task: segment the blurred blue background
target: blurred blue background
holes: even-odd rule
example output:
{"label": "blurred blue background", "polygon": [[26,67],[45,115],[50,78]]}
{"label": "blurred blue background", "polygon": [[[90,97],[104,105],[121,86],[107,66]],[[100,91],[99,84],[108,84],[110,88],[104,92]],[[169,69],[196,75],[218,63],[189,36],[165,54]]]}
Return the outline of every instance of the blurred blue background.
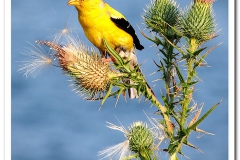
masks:
{"label": "blurred blue background", "polygon": [[[121,142],[125,139],[122,133],[106,128],[106,120],[119,126],[118,118],[125,127],[129,126],[133,121],[148,121],[143,111],[145,111],[150,118],[156,110],[148,101],[128,100],[126,101],[121,97],[116,108],[115,105],[116,99],[112,98],[108,99],[100,111],[98,110],[100,106],[101,101],[89,102],[84,100],[72,91],[73,87],[70,86],[69,77],[62,74],[61,70],[56,67],[52,67],[38,75],[36,78],[25,78],[22,73],[17,72],[21,63],[18,63],[26,57],[21,53],[27,51],[26,47],[31,47],[28,43],[34,44],[36,40],[52,40],[56,34],[66,27],[74,30],[82,41],[89,46],[91,45],[86,38],[77,19],[77,12],[73,6],[67,6],[67,0],[20,0],[12,0],[12,29],[12,49],[12,83],[11,81],[12,89],[12,143],[12,160],[78,160],[76,159],[90,160],[99,159],[97,152],[107,147]],[[207,119],[201,124],[199,128],[215,134],[214,136],[195,133],[190,135],[190,142],[199,148],[205,153],[201,153],[192,148],[184,147],[183,152],[189,157],[194,160],[214,160],[212,159],[224,160],[228,159],[228,1],[216,1],[213,6],[216,16],[220,36],[205,45],[210,47],[219,43],[224,42],[219,46],[205,59],[210,67],[202,67],[198,69],[198,75],[204,81],[198,83],[195,87],[194,99],[199,104],[204,102],[203,114],[212,106],[222,99],[221,103]],[[137,54],[139,63],[144,63],[141,68],[151,86],[155,85],[154,90],[158,97],[163,89],[163,82],[151,82],[161,76],[159,74],[149,75],[157,69],[152,60],[153,59],[158,61],[157,48],[152,46],[152,43],[141,36],[137,28],[137,24],[141,29],[145,28],[141,16],[146,8],[146,4],[150,4],[150,0],[139,1],[133,0],[107,0],[105,1],[125,15],[135,29],[139,38],[145,49]],[[179,0],[180,7],[184,8],[191,0]],[[166,153],[159,153],[162,159],[166,159]],[[150,31],[146,30],[144,32],[148,33]],[[183,157],[179,159],[187,159]]]}

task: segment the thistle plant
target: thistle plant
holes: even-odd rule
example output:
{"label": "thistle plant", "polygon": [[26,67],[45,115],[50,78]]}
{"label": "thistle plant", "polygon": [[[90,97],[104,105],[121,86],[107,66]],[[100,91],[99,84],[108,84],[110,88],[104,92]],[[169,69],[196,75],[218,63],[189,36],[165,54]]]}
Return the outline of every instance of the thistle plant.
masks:
{"label": "thistle plant", "polygon": [[[143,20],[146,27],[153,36],[149,36],[141,30],[141,32],[144,37],[152,42],[158,49],[161,55],[160,61],[153,60],[164,83],[164,92],[161,97],[156,97],[152,90],[147,83],[143,74],[139,72],[139,68],[132,69],[129,64],[129,60],[124,60],[116,51],[109,46],[107,40],[103,40],[109,54],[116,61],[113,63],[104,63],[97,52],[84,46],[78,41],[69,35],[64,44],[60,44],[60,37],[55,41],[46,41],[38,40],[36,43],[47,46],[52,49],[51,58],[44,56],[37,56],[37,61],[34,55],[31,63],[29,60],[23,64],[19,70],[24,71],[26,75],[34,71],[33,66],[38,66],[49,64],[56,60],[58,65],[63,71],[63,73],[69,76],[73,79],[73,84],[77,92],[85,95],[86,99],[91,100],[102,99],[101,105],[103,105],[107,99],[114,96],[118,99],[121,95],[125,95],[126,90],[130,88],[135,88],[139,94],[149,100],[156,109],[156,115],[159,115],[159,119],[148,118],[151,124],[151,127],[142,121],[138,121],[131,124],[127,131],[123,126],[118,126],[108,123],[109,128],[123,132],[126,140],[118,145],[114,146],[98,153],[105,158],[111,158],[118,154],[117,159],[128,159],[155,160],[159,158],[157,152],[162,151],[169,153],[169,160],[177,160],[179,155],[185,155],[182,151],[182,146],[185,145],[200,150],[187,139],[192,132],[198,132],[209,133],[198,128],[199,124],[217,107],[220,102],[215,104],[205,113],[201,116],[201,109],[194,99],[194,88],[200,79],[197,74],[197,69],[205,65],[205,58],[217,45],[210,48],[204,47],[204,43],[216,37],[217,36],[216,25],[212,6],[214,0],[195,0],[184,10],[180,9],[175,0],[152,0],[150,5],[144,10]],[[161,143],[164,139],[168,144],[168,148],[161,148]],[[35,55],[43,55],[38,48],[37,51],[31,52]],[[128,85],[125,79],[130,79],[134,82]]]}
{"label": "thistle plant", "polygon": [[[201,117],[201,108],[197,109],[197,105],[193,99],[194,87],[198,82],[197,68],[202,66],[205,58],[217,45],[206,51],[207,47],[202,47],[204,43],[216,37],[217,31],[215,30],[216,26],[212,6],[213,1],[197,0],[190,4],[190,6],[184,11],[180,10],[175,1],[171,0],[155,0],[148,6],[143,17],[147,28],[154,34],[153,38],[148,36],[142,32],[143,36],[150,40],[159,48],[162,58],[159,62],[154,61],[159,71],[162,75],[161,79],[164,81],[165,85],[166,94],[162,96],[163,106],[160,102],[152,93],[147,90],[147,87],[143,87],[144,84],[139,83],[137,79],[131,77],[134,82],[141,85],[135,87],[158,108],[160,114],[164,119],[158,122],[161,123],[166,134],[166,138],[169,142],[168,148],[164,149],[169,155],[169,160],[176,160],[179,154],[185,155],[182,152],[182,146],[185,145],[196,149],[202,151],[188,141],[188,138],[192,131],[208,133],[198,128],[199,124],[217,107],[219,103],[214,105]],[[139,156],[140,159],[150,159],[152,158],[141,157]],[[194,116],[193,114],[193,110],[197,110]],[[187,44],[181,45],[183,41]],[[115,52],[109,49],[112,54]],[[185,69],[187,73],[183,73]]]}
{"label": "thistle plant", "polygon": [[[147,28],[154,28],[150,31],[155,32],[155,35],[152,39],[144,34],[145,37],[155,43],[159,48],[162,58],[159,63],[155,62],[159,69],[158,71],[162,73],[162,78],[165,84],[166,94],[161,96],[167,111],[164,113],[171,117],[175,126],[175,132],[169,132],[169,130],[165,130],[169,140],[169,146],[165,151],[169,152],[170,157],[169,159],[173,160],[177,159],[178,153],[182,155],[182,145],[184,144],[195,149],[199,149],[188,141],[188,137],[192,131],[203,132],[205,131],[198,129],[198,126],[218,104],[218,103],[210,108],[202,117],[199,116],[202,110],[199,110],[195,116],[191,120],[190,117],[192,111],[196,106],[193,99],[194,86],[196,85],[199,79],[197,75],[196,69],[204,64],[202,63],[206,57],[217,45],[211,48],[207,51],[204,51],[208,48],[202,46],[205,42],[215,37],[217,32],[215,29],[216,26],[213,13],[212,5],[213,1],[195,0],[185,11],[181,11],[174,1],[168,0],[157,0],[152,2],[152,3],[145,12],[144,18]],[[172,32],[165,32],[161,27],[165,27]],[[185,45],[180,46],[182,40],[185,44]],[[186,69],[188,73],[183,73],[184,69]],[[180,68],[183,62],[184,67]]]}

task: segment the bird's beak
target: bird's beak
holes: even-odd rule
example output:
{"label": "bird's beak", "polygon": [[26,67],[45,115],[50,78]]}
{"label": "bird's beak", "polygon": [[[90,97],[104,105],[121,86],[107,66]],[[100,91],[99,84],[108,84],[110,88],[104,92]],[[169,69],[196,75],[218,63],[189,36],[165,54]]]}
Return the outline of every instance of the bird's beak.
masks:
{"label": "bird's beak", "polygon": [[69,0],[68,3],[68,5],[78,6],[79,4],[79,0]]}

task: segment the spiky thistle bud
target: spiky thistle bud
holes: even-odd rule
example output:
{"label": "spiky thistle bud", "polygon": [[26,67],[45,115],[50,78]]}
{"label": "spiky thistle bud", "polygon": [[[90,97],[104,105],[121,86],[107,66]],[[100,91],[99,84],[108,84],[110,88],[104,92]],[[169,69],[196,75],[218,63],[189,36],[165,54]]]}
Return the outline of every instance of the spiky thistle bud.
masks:
{"label": "spiky thistle bud", "polygon": [[176,34],[172,28],[172,27],[176,27],[178,21],[179,13],[178,6],[177,6],[175,1],[173,0],[155,0],[153,1],[152,1],[151,5],[147,6],[148,11],[145,11],[144,19],[146,24],[148,28],[152,29],[154,32],[159,33],[159,32],[163,34],[164,36],[168,37],[172,36]]}
{"label": "spiky thistle bud", "polygon": [[124,141],[116,145],[109,147],[106,149],[99,152],[100,157],[101,156],[105,156],[101,159],[107,158],[108,159],[120,159],[118,160],[137,158],[148,160],[153,159],[157,159],[157,157],[151,158],[154,156],[151,156],[161,143],[164,138],[165,140],[165,133],[162,125],[160,125],[158,120],[154,118],[149,118],[148,116],[148,118],[150,122],[150,127],[147,126],[147,123],[144,123],[140,121],[133,122],[127,129],[123,126],[118,126],[113,124],[109,122],[107,122],[107,126],[108,128],[122,132],[127,139]]}
{"label": "spiky thistle bud", "polygon": [[66,46],[61,46],[52,42],[46,41],[39,41],[39,43],[43,44],[51,48],[57,52],[56,57],[58,58],[58,62],[61,67],[65,72],[66,73],[72,77],[73,77],[74,82],[77,92],[79,92],[83,94],[89,98],[89,97],[94,98],[101,95],[101,97],[103,93],[107,91],[111,78],[111,74],[115,73],[110,69],[110,68],[109,64],[102,62],[100,56],[98,56],[97,52],[91,52],[89,51],[80,44],[76,46],[70,44]]}
{"label": "spiky thistle bud", "polygon": [[212,6],[213,0],[195,0],[191,5],[189,10],[184,13],[180,21],[180,26],[184,35],[190,39],[196,41],[196,43],[200,44],[211,39],[215,36],[215,28],[216,24],[214,22],[214,16]]}
{"label": "spiky thistle bud", "polygon": [[129,147],[131,151],[139,154],[139,156],[146,157],[152,152],[153,142],[154,144],[154,138],[151,131],[150,130],[147,126],[147,124],[139,121],[132,124],[129,128],[129,132],[127,135],[127,137],[129,141]]}

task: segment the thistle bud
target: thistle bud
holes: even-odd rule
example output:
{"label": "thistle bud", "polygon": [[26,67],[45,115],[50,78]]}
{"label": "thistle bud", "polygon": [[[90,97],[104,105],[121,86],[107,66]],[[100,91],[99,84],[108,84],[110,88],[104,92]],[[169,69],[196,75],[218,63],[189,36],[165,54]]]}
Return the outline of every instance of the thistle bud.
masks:
{"label": "thistle bud", "polygon": [[191,4],[190,9],[186,12],[183,15],[180,21],[180,26],[184,35],[190,39],[195,39],[196,43],[200,44],[204,42],[213,38],[215,34],[215,29],[214,16],[212,6],[213,0],[195,0],[193,4]]}
{"label": "thistle bud", "polygon": [[131,151],[137,153],[141,156],[146,157],[147,155],[148,154],[152,152],[153,142],[154,144],[154,138],[150,130],[149,128],[148,130],[147,124],[146,124],[142,122],[134,122],[129,128],[129,132],[127,135],[127,137],[129,141],[129,147]]}
{"label": "thistle bud", "polygon": [[164,36],[169,37],[174,35],[175,33],[172,28],[173,26],[174,28],[177,24],[178,19],[179,15],[179,11],[175,1],[173,0],[156,0],[151,2],[153,3],[149,6],[147,6],[148,11],[145,11],[145,14],[144,19],[146,24],[148,28],[152,29],[154,32],[159,33],[159,32],[163,34]]}

